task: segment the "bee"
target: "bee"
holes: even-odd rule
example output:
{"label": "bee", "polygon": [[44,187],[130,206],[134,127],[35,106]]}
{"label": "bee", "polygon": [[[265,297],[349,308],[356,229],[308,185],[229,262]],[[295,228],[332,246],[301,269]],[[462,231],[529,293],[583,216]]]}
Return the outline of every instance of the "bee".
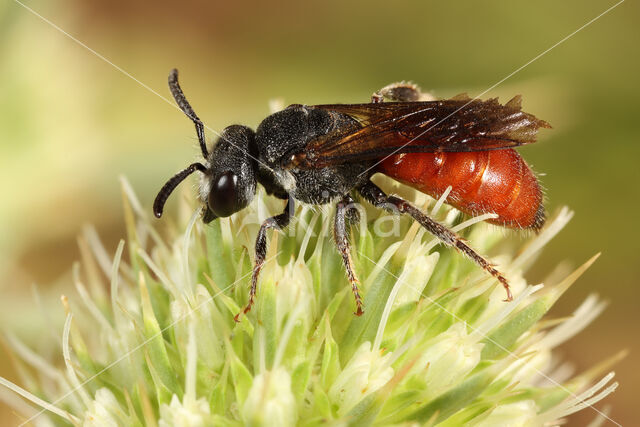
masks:
{"label": "bee", "polygon": [[335,203],[334,240],[341,257],[354,295],[357,315],[363,315],[363,304],[350,252],[349,226],[357,216],[354,199],[356,195],[375,206],[400,215],[408,215],[445,244],[463,253],[501,283],[506,292],[506,301],[513,300],[507,279],[459,236],[402,198],[387,194],[370,180],[373,174],[381,173],[436,198],[452,187],[445,202],[470,215],[493,213],[498,216],[487,222],[511,228],[539,230],[545,221],[542,191],[535,175],[514,147],[535,142],[539,128],[550,128],[549,124],[521,110],[521,97],[517,96],[502,106],[497,99],[479,100],[462,95],[446,100],[420,101],[421,92],[416,85],[402,83],[392,84],[374,93],[369,103],[353,104],[304,105],[294,104],[265,118],[255,130],[242,125],[232,125],[224,129],[210,151],[206,146],[203,124],[187,100],[178,82],[178,71],[173,69],[168,77],[169,88],[178,106],[194,123],[204,161],[193,163],[168,180],[158,193],[153,205],[154,215],[160,219],[167,198],[180,182],[196,171],[202,174],[200,196],[204,204],[202,221],[207,224],[219,217],[227,217],[247,207],[256,193],[257,184],[262,185],[268,194],[287,201],[283,212],[265,220],[258,231],[248,302],[243,313],[250,310],[255,299],[259,274],[265,260],[267,249],[267,229],[285,229],[293,214],[296,201],[316,205]]}

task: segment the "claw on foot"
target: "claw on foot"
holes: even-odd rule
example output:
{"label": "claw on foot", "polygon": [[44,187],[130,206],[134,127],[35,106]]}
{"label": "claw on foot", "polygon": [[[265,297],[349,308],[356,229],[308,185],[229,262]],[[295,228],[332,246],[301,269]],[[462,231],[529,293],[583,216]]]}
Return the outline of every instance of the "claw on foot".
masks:
{"label": "claw on foot", "polygon": [[506,302],[510,302],[513,300],[513,296],[511,292],[510,287],[507,281],[503,278],[499,278],[499,280],[503,286],[505,290],[507,295],[505,300],[502,301]]}
{"label": "claw on foot", "polygon": [[234,320],[237,324],[238,323],[240,322],[240,318],[242,315],[246,315],[251,309],[253,302],[254,301],[250,301],[248,305],[245,307],[243,311],[239,313],[234,316]]}

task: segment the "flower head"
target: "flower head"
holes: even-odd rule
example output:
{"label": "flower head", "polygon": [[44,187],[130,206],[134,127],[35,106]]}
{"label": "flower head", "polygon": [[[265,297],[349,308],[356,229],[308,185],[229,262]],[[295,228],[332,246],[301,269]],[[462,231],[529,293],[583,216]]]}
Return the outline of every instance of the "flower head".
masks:
{"label": "flower head", "polygon": [[[25,363],[42,374],[39,382],[26,375],[29,391],[2,378],[0,383],[43,409],[15,402],[15,408],[36,424],[71,422],[88,425],[290,425],[329,422],[382,425],[409,422],[446,425],[537,425],[549,423],[592,405],[613,391],[612,374],[601,377],[614,359],[570,379],[551,350],[586,327],[605,306],[593,295],[569,319],[546,319],[548,310],[594,260],[588,262],[562,280],[531,287],[523,275],[541,249],[573,215],[564,208],[539,235],[530,238],[523,250],[516,250],[503,231],[474,219],[460,223],[458,211],[436,205],[431,214],[460,232],[481,252],[490,254],[510,279],[515,299],[503,303],[503,289],[474,264],[450,250],[408,220],[364,210],[360,227],[353,231],[354,260],[364,296],[365,314],[357,318],[340,258],[332,243],[330,212],[301,206],[287,232],[273,233],[254,309],[237,323],[233,319],[247,301],[247,286],[252,269],[253,243],[261,220],[281,207],[262,193],[248,208],[230,218],[222,218],[205,227],[196,213],[161,230],[140,206],[127,182],[123,180],[127,234],[110,261],[95,232],[88,230],[82,239],[83,269],[73,269],[77,294],[64,299],[66,319],[61,341],[64,366],[57,368],[8,333],[9,344]],[[430,206],[426,195],[409,195],[420,206]],[[16,402],[5,389],[0,396]]]}

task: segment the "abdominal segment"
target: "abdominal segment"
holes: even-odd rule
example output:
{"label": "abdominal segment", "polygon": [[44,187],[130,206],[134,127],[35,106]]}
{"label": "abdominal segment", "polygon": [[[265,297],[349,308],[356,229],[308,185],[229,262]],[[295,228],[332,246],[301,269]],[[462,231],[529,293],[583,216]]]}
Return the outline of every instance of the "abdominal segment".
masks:
{"label": "abdominal segment", "polygon": [[447,203],[470,215],[477,215],[485,213],[496,213],[498,217],[487,222],[514,228],[529,228],[537,230],[544,224],[545,217],[542,202],[542,192],[537,179],[522,157],[513,149],[466,152],[406,153],[388,157],[378,167],[378,171],[433,197],[439,198],[450,185],[452,189],[447,198]]}

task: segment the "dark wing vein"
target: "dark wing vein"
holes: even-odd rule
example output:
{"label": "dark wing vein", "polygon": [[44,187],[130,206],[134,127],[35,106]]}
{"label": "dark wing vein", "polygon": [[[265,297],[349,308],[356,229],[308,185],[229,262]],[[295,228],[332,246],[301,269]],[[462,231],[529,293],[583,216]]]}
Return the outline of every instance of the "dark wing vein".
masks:
{"label": "dark wing vein", "polygon": [[397,102],[385,103],[318,105],[313,107],[350,116],[360,123],[361,127],[345,134],[338,129],[309,142],[304,152],[294,156],[290,166],[310,169],[351,162],[378,159],[393,153],[480,151],[507,148],[535,142],[539,128],[550,127],[547,123],[521,110],[519,95],[503,106],[494,98],[485,101],[459,97],[447,100],[423,102]]}

